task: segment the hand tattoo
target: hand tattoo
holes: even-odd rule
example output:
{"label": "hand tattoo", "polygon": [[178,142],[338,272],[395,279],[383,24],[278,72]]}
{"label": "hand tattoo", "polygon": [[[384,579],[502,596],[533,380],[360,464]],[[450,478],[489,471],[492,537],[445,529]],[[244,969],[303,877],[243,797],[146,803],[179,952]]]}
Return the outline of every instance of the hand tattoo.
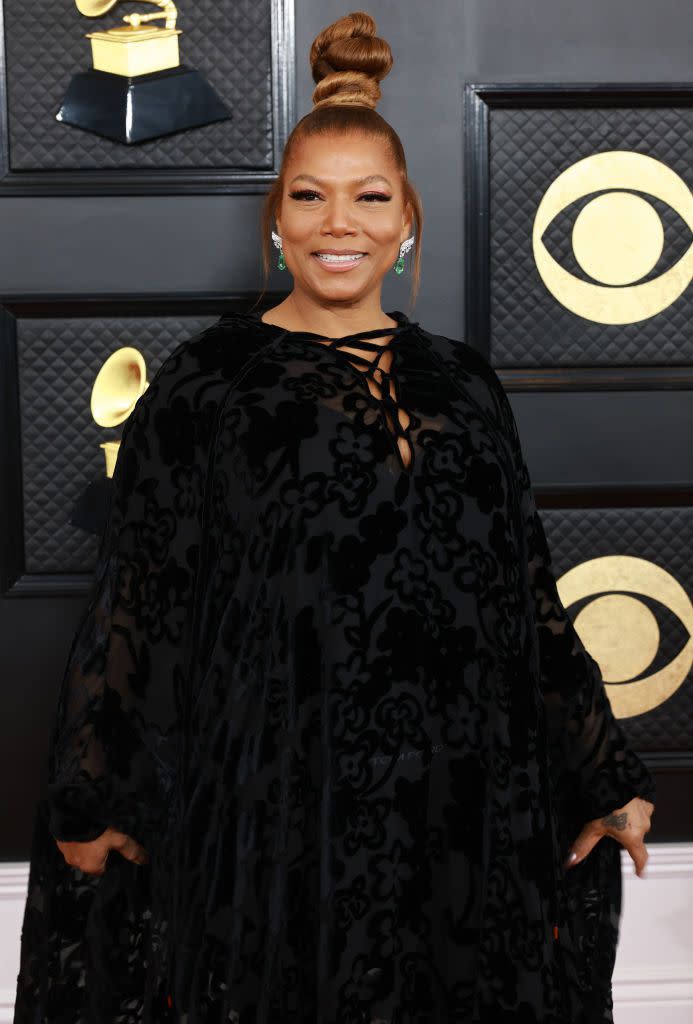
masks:
{"label": "hand tattoo", "polygon": [[628,812],[623,812],[619,814],[613,812],[602,819],[602,822],[605,827],[610,827],[622,831],[627,827]]}

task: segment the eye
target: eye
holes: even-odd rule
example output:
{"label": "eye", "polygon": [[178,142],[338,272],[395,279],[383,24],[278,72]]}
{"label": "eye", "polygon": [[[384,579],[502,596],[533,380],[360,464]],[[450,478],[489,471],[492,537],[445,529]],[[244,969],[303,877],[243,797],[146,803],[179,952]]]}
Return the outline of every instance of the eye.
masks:
{"label": "eye", "polygon": [[[612,555],[591,559],[567,571],[557,582],[559,597],[566,608],[591,598],[577,613],[571,612],[576,632],[600,668],[607,692],[617,717],[640,715],[665,702],[684,683],[693,664],[693,604],[680,583],[665,569],[645,559],[624,555]],[[661,664],[660,638],[661,632],[655,612],[660,606],[679,623],[678,629],[667,632],[682,632],[685,637],[683,645],[671,661]]]}
{"label": "eye", "polygon": [[[380,193],[371,192],[362,195],[358,198],[371,202],[376,201],[386,202],[390,201],[391,196]],[[288,193],[290,197],[299,200],[311,199],[315,197],[319,197],[319,194],[310,190],[301,190]]]}
{"label": "eye", "polygon": [[[689,187],[669,166],[644,154],[627,151],[607,151],[584,158],[569,166],[550,183],[537,208],[531,236],[536,267],[546,288],[565,308],[586,319],[603,324],[629,324],[651,318],[671,306],[687,287],[690,280],[691,236],[693,229],[693,204]],[[661,267],[665,237],[673,227],[673,217],[688,228],[689,241],[675,264],[665,269]],[[578,211],[570,238],[553,247],[568,257],[571,266],[561,265],[545,244],[556,232],[551,226],[577,204]]]}

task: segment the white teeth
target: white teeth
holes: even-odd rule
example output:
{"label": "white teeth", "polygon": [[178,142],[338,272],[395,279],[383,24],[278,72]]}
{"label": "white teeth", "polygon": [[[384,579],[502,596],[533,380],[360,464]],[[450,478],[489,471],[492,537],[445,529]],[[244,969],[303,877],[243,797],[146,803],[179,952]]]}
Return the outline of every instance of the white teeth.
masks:
{"label": "white teeth", "polygon": [[352,255],[354,254],[346,255],[322,254],[317,253],[315,254],[318,258],[327,262],[351,262],[362,258],[366,254]]}

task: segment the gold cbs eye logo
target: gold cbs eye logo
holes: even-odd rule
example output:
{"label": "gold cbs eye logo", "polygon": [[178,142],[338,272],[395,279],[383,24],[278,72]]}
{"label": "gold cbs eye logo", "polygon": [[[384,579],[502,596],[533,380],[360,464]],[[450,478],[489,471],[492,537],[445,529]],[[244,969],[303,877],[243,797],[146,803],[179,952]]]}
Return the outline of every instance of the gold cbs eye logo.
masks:
{"label": "gold cbs eye logo", "polygon": [[[614,555],[591,559],[567,571],[557,582],[559,596],[565,608],[591,594],[599,595],[580,610],[572,621],[586,649],[599,665],[614,714],[620,718],[642,714],[660,705],[678,689],[687,677],[693,664],[693,605],[685,590],[669,572],[647,560],[625,555]],[[654,598],[676,615],[688,632],[688,641],[674,659],[658,671],[643,678],[638,678],[654,661],[660,642],[660,628],[652,611],[637,595]]]}
{"label": "gold cbs eye logo", "polygon": [[[648,193],[671,206],[693,232],[693,196],[689,187],[674,171],[658,160],[644,154],[626,151],[608,151],[584,158],[563,171],[551,184],[540,201],[533,225],[532,240],[535,263],[544,284],[558,302],[580,317],[603,324],[628,324],[651,318],[671,305],[685,291],[693,276],[693,241],[675,265],[658,277],[638,284],[656,265],[662,253],[664,241],[664,229],[658,213],[649,201],[629,190]],[[576,261],[594,281],[581,280],[560,265],[548,251],[542,240],[547,227],[562,210],[573,202],[599,190],[600,194],[585,205],[575,219],[571,240]]]}

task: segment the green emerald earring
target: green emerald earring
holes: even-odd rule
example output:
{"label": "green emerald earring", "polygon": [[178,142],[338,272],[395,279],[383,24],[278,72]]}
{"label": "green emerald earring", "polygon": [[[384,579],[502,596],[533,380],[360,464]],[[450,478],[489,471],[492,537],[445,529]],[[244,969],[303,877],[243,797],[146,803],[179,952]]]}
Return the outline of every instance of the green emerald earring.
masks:
{"label": "green emerald earring", "polygon": [[286,265],[284,257],[281,239],[279,235],[272,231],[272,239],[274,244],[279,250],[279,256],[277,265],[279,270],[283,270],[286,269]]}
{"label": "green emerald earring", "polygon": [[414,235],[407,239],[401,243],[398,257],[394,265],[394,270],[398,275],[404,272],[404,255],[410,250],[414,243]]}

